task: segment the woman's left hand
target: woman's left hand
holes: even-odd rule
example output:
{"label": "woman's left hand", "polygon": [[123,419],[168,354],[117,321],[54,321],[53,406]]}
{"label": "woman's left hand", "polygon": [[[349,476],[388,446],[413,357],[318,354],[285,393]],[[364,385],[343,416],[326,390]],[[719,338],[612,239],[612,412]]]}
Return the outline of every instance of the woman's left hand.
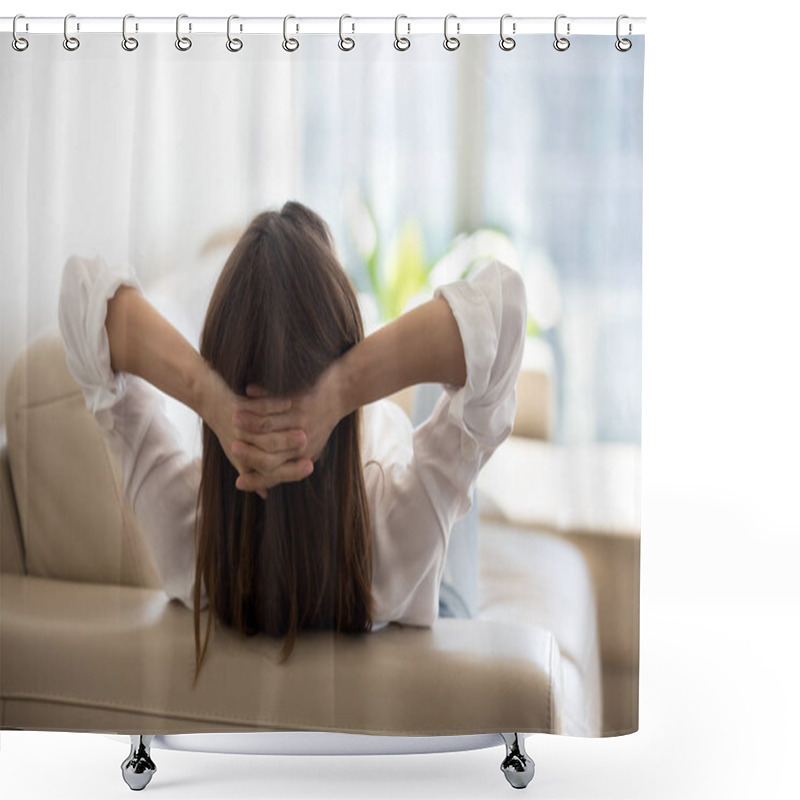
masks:
{"label": "woman's left hand", "polygon": [[[249,398],[235,415],[234,421],[237,441],[233,444],[233,454],[244,459],[245,464],[251,471],[237,479],[237,486],[245,490],[258,491],[288,480],[300,480],[313,472],[313,463],[318,460],[333,430],[347,412],[347,401],[342,382],[340,361],[336,360],[325,369],[310,388],[287,399],[292,406],[281,412],[275,412],[273,404],[284,401],[267,393],[263,388],[256,385],[247,385],[246,391]],[[273,467],[274,450],[282,441],[281,436],[301,431],[305,437],[304,444],[287,454],[288,460],[277,469]],[[272,454],[264,446],[274,442]]]}
{"label": "woman's left hand", "polygon": [[[306,433],[297,426],[290,427],[285,423],[292,404],[291,398],[280,398],[266,395],[262,392],[257,399],[237,395],[214,370],[209,370],[204,377],[204,405],[203,418],[216,435],[228,459],[239,473],[236,483],[237,489],[256,491],[262,498],[266,498],[266,489],[283,482],[301,480],[313,471],[309,459],[298,459],[306,443]],[[234,420],[242,411],[258,415],[271,423],[268,431],[249,436],[250,444],[259,451],[259,466],[257,477],[248,463],[248,446],[237,440],[242,438],[242,432],[235,427]]]}

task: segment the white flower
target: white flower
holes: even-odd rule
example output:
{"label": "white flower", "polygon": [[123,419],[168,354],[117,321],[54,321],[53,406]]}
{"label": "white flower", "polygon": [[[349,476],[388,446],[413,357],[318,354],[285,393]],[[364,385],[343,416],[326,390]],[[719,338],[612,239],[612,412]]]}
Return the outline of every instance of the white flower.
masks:
{"label": "white flower", "polygon": [[523,278],[525,283],[529,314],[534,320],[539,330],[546,330],[552,328],[559,322],[562,312],[562,302],[560,288],[551,261],[544,251],[537,249],[523,271]]}

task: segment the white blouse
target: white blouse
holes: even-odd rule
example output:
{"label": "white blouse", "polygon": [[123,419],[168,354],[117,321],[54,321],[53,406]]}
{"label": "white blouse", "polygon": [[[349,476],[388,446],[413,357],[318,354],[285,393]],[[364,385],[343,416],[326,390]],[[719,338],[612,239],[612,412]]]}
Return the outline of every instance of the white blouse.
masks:
{"label": "white blouse", "polygon": [[[433,294],[446,298],[459,325],[468,374],[464,387],[446,385],[429,418],[415,428],[401,408],[386,398],[365,406],[361,456],[372,527],[374,631],[392,622],[430,627],[438,616],[439,590],[452,525],[470,509],[473,486],[481,467],[511,431],[516,405],[516,382],[523,354],[527,307],[524,283],[519,273],[496,260],[467,279],[439,286]],[[126,501],[131,505],[168,595],[192,609],[195,567],[194,524],[202,461],[184,451],[175,423],[166,415],[165,396],[139,376],[111,370],[106,323],[107,302],[122,283],[144,291],[132,267],[122,264],[109,266],[103,258],[70,257],[65,264],[60,290],[58,316],[69,370],[82,389],[87,407],[94,414],[120,477]],[[206,588],[201,586],[201,610],[208,606]]]}

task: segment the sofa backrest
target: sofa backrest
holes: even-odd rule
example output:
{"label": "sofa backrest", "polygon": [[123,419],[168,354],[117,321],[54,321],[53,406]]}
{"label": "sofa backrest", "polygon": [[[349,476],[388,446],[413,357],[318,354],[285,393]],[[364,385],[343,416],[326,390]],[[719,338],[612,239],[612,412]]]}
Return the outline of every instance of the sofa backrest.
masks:
{"label": "sofa backrest", "polygon": [[155,588],[161,583],[130,506],[125,502],[117,474],[94,416],[87,410],[82,393],[68,369],[60,335],[50,332],[34,342],[16,358],[6,386],[6,435],[11,479],[22,540],[25,570],[29,575],[87,582]]}

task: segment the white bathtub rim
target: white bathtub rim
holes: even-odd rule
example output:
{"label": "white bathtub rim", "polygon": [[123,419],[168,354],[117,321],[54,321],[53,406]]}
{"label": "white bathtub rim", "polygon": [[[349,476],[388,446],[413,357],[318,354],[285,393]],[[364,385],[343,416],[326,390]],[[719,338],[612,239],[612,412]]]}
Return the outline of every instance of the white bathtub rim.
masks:
{"label": "white bathtub rim", "polygon": [[[151,749],[250,755],[367,755],[412,754],[466,751],[498,746],[504,741],[500,733],[445,736],[393,736],[303,731],[281,731],[277,732],[234,732],[155,735],[150,745]],[[126,734],[100,734],[115,740],[130,744],[130,736]],[[522,733],[521,738],[531,735]]]}

